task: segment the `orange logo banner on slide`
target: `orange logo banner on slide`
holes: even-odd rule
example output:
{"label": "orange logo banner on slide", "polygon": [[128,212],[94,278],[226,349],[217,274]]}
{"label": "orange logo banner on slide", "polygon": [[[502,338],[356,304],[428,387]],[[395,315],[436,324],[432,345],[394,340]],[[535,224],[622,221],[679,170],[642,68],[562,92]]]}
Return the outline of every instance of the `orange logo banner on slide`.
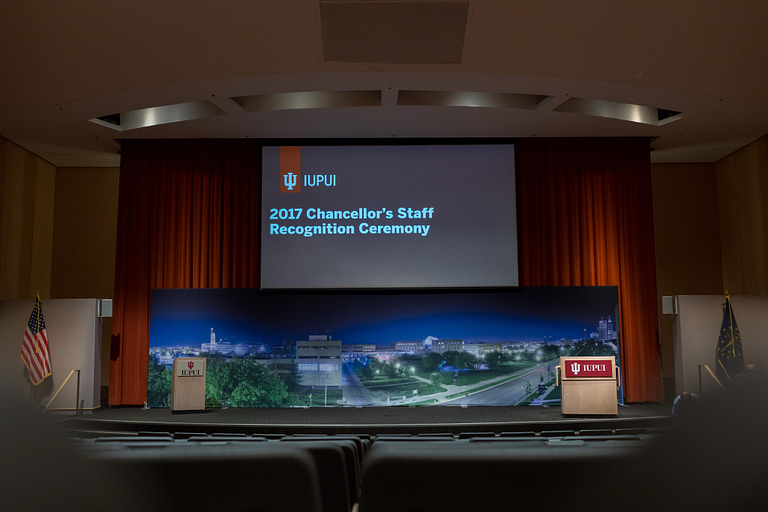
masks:
{"label": "orange logo banner on slide", "polygon": [[280,175],[281,173],[280,190],[281,193],[296,193],[300,192],[301,180],[301,147],[297,146],[284,146],[280,148]]}

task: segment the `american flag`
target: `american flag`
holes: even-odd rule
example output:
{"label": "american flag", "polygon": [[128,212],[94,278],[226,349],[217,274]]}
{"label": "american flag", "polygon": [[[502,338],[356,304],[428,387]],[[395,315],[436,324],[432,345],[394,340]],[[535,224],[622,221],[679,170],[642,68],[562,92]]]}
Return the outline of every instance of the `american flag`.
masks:
{"label": "american flag", "polygon": [[30,379],[33,385],[38,385],[47,377],[51,375],[51,365],[46,328],[41,306],[40,298],[38,294],[37,299],[26,330],[24,336],[21,352],[21,356],[28,370]]}

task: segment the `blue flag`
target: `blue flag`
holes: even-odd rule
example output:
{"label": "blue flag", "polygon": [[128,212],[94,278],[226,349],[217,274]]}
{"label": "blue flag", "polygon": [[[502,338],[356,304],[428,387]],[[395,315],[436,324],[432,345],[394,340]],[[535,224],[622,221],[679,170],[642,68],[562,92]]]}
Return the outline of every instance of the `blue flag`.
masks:
{"label": "blue flag", "polygon": [[716,374],[722,383],[726,384],[732,381],[737,374],[745,372],[745,367],[741,339],[728,294],[726,292],[726,300],[720,332],[718,340],[716,355]]}

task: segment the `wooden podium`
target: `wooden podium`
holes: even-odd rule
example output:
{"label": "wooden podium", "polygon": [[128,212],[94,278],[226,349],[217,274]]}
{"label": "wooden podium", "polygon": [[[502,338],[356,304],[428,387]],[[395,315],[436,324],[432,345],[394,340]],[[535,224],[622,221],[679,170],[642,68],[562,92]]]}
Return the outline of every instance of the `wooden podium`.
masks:
{"label": "wooden podium", "polygon": [[171,395],[171,410],[175,412],[205,410],[205,404],[206,358],[175,358],[173,362],[172,372]]}
{"label": "wooden podium", "polygon": [[556,369],[557,385],[561,387],[562,414],[585,415],[618,415],[617,394],[617,388],[620,382],[620,370],[615,364],[615,356],[583,357],[560,357],[560,364]]}

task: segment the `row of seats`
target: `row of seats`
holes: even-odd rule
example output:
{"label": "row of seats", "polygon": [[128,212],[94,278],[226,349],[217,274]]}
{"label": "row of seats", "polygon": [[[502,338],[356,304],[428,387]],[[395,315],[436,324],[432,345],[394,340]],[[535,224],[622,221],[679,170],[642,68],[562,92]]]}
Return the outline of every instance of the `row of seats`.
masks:
{"label": "row of seats", "polygon": [[146,432],[139,436],[114,436],[91,439],[62,439],[61,424],[22,405],[0,409],[0,502],[5,510],[152,512],[196,508],[231,512],[272,511],[347,512],[357,507],[359,512],[448,510],[454,512],[496,510],[533,511],[562,508],[569,512],[613,510],[634,511],[763,512],[768,499],[765,477],[768,472],[768,407],[764,395],[768,382],[733,384],[733,391],[710,397],[707,406],[679,417],[667,434],[618,432],[554,431],[503,436],[477,432],[464,435],[441,434],[409,436],[385,434],[370,436],[199,435]]}
{"label": "row of seats", "polygon": [[[503,455],[498,461],[516,465],[521,460],[546,454],[550,458],[564,455],[606,458],[635,451],[648,443],[648,435],[558,436],[466,436],[460,440],[452,435],[395,436],[339,435],[248,436],[244,434],[192,435],[179,439],[168,433],[144,432],[137,436],[112,436],[71,440],[86,457],[110,472],[115,472],[155,495],[162,494],[168,506],[186,492],[192,493],[203,482],[204,488],[227,489],[226,510],[240,510],[241,505],[269,507],[273,497],[300,492],[300,501],[279,502],[289,509],[312,510],[314,500],[324,512],[349,512],[359,501],[361,510],[378,510],[379,502],[391,503],[393,498],[384,499],[385,495],[399,494],[404,487],[422,484],[425,475],[443,474],[462,479],[470,477],[455,468],[446,474],[445,470],[457,461],[466,462],[469,473],[478,471],[476,464]],[[253,489],[271,489],[255,502],[248,497]],[[244,478],[251,482],[242,493],[233,491]],[[218,493],[214,493],[216,507],[225,507]],[[401,479],[412,481],[406,485]]]}
{"label": "row of seats", "polygon": [[[138,436],[111,436],[79,441],[78,448],[90,458],[108,467],[119,466],[129,475],[138,464],[151,465],[154,471],[172,470],[174,461],[202,456],[211,473],[216,474],[215,481],[224,486],[229,479],[237,481],[236,472],[244,468],[233,469],[226,461],[235,454],[238,462],[253,456],[253,467],[266,465],[270,479],[278,478],[277,482],[268,483],[264,474],[246,473],[257,480],[250,485],[267,485],[267,489],[299,490],[304,499],[310,499],[316,487],[323,510],[329,512],[349,512],[358,499],[362,477],[361,468],[371,445],[370,439],[356,436],[319,437],[315,436],[288,436],[272,439],[239,435],[197,435],[175,440],[171,435],[144,435]],[[296,468],[279,476],[283,453],[294,464],[301,464],[300,458],[308,455],[311,460],[310,467]],[[163,475],[153,475],[151,479],[146,472],[139,471],[146,486],[155,485],[153,480],[167,482]],[[237,503],[233,503],[227,510],[237,509]],[[276,459],[274,468],[269,468],[272,459]],[[296,460],[296,453],[304,454]],[[187,471],[186,465],[178,470]],[[278,484],[280,478],[287,479]]]}
{"label": "row of seats", "polygon": [[[381,433],[376,435],[355,433],[351,434],[301,433],[288,434],[276,433],[253,433],[252,436],[270,439],[278,439],[286,437],[312,437],[352,436],[370,441],[376,439],[414,437],[422,438],[427,437],[440,437],[460,439],[467,439],[479,437],[531,437],[535,436],[552,437],[586,436],[627,435],[656,435],[666,432],[664,428],[655,428],[636,427],[632,428],[600,429],[563,430],[523,431],[507,431],[498,433],[489,431],[472,431],[456,434],[445,432],[411,434],[407,433]],[[173,432],[161,431],[139,431],[138,436],[171,436],[175,439],[186,439],[190,437],[210,436],[217,437],[238,437],[247,438],[249,434],[238,432],[224,432],[208,434],[207,433],[178,431]]]}

